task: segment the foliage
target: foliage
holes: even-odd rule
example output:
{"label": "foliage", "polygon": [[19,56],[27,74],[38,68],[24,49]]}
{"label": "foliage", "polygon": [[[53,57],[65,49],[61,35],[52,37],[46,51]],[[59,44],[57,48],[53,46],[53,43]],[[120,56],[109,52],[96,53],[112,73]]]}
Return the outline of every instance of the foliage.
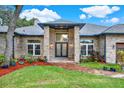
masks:
{"label": "foliage", "polygon": [[[11,16],[12,18],[13,11],[11,10],[0,10],[0,19],[2,19],[2,25],[7,25],[8,26],[10,22]],[[34,20],[36,19],[32,19],[28,21],[27,22],[26,18],[23,19],[19,18],[16,23],[16,27],[19,27],[30,26],[34,24]]]}
{"label": "foliage", "polygon": [[45,61],[43,57],[38,57],[37,61],[38,60],[40,62],[44,62]]}
{"label": "foliage", "polygon": [[114,78],[108,77],[97,75],[90,74],[77,71],[67,70],[66,70],[62,68],[51,66],[29,66],[31,67],[26,67],[22,69],[15,71],[2,77],[0,77],[0,83],[1,81],[0,87],[3,88],[32,88],[30,87],[35,88],[120,88],[118,87],[123,88],[124,86],[124,79]]}
{"label": "foliage", "polygon": [[98,59],[91,56],[88,56],[88,57],[80,59],[81,64],[83,61],[83,63],[92,62],[98,62]]}
{"label": "foliage", "polygon": [[0,54],[0,66],[5,60],[5,56],[2,54]]}
{"label": "foliage", "polygon": [[19,27],[30,26],[34,24],[34,19],[27,21],[25,17],[24,19],[18,19],[17,22],[17,27]]}
{"label": "foliage", "polygon": [[13,11],[9,10],[0,10],[0,17],[2,20],[2,25],[7,25],[7,27],[10,22],[11,17],[13,13]]}
{"label": "foliage", "polygon": [[21,55],[19,59],[18,57],[18,63],[20,64],[24,64],[25,62],[25,56],[23,55]]}
{"label": "foliage", "polygon": [[118,64],[105,64],[97,62],[88,62],[86,63],[81,63],[80,65],[84,67],[87,67],[95,69],[103,69],[105,67],[109,69],[112,68],[114,68],[119,72],[123,71],[121,70],[121,66]]}
{"label": "foliage", "polygon": [[13,59],[13,57],[10,61],[10,65],[13,66],[15,66],[17,61],[19,60],[16,58]]}
{"label": "foliage", "polygon": [[119,63],[124,63],[124,51],[120,50],[118,51],[117,52],[117,59]]}
{"label": "foliage", "polygon": [[27,55],[26,57],[25,55],[25,60],[31,64],[32,63],[37,61],[38,60],[31,55]]}

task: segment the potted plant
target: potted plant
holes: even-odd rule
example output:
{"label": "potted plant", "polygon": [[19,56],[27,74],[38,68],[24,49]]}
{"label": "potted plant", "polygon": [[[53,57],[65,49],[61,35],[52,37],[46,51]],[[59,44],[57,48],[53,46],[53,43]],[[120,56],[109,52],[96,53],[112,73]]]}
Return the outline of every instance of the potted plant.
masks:
{"label": "potted plant", "polygon": [[22,55],[19,59],[18,63],[21,65],[23,65],[25,62],[25,57],[23,56]]}
{"label": "potted plant", "polygon": [[13,57],[10,62],[11,67],[12,66],[16,66],[17,59],[13,59]]}

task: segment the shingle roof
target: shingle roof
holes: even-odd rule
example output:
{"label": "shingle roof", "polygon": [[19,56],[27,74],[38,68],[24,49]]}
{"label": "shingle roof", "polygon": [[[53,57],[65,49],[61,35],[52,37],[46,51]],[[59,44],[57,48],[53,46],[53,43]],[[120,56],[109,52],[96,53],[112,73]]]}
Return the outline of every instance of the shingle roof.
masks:
{"label": "shingle roof", "polygon": [[44,35],[44,31],[40,26],[36,25],[32,26],[30,26],[26,27],[16,28],[15,33],[21,35],[38,35],[41,36],[39,35]]}
{"label": "shingle roof", "polygon": [[61,24],[59,23],[64,24],[70,23],[68,24],[76,23],[68,20],[60,19],[58,19],[58,20],[46,22],[46,24]]}
{"label": "shingle roof", "polygon": [[84,25],[80,31],[80,36],[94,36],[99,35],[105,30],[109,27],[105,26],[103,26],[92,24],[91,24],[88,23]]}
{"label": "shingle roof", "polygon": [[103,32],[103,34],[124,34],[124,24],[117,24],[119,25],[115,25],[110,27]]}
{"label": "shingle roof", "polygon": [[[89,23],[85,24],[81,29],[80,32],[80,36],[94,36],[102,34],[124,34],[124,24],[115,25],[110,27],[103,26],[92,24],[87,24]],[[37,25],[33,25],[33,26],[22,27],[20,28],[16,28],[15,33],[21,35],[30,35],[35,36],[36,35],[37,36],[44,35],[44,31],[41,27]],[[8,27],[6,26],[0,26],[0,32],[7,32]]]}
{"label": "shingle roof", "polygon": [[[44,35],[44,31],[41,27],[37,25],[32,25],[34,26],[30,26],[24,27],[16,28],[15,33],[21,35],[38,35],[36,36],[40,35],[38,36],[43,35]],[[8,26],[0,26],[0,32],[7,32],[8,28]]]}

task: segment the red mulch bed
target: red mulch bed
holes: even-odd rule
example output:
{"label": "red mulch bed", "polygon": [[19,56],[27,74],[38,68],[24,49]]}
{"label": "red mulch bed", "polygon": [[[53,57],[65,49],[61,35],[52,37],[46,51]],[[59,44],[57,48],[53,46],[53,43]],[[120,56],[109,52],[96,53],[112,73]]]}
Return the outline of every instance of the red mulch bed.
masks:
{"label": "red mulch bed", "polygon": [[22,65],[20,65],[17,61],[16,66],[10,66],[10,67],[6,69],[0,68],[0,77],[7,74],[19,69],[24,67],[31,66],[50,66],[51,64],[50,63],[42,62],[34,62],[31,64],[27,62],[26,62]]}

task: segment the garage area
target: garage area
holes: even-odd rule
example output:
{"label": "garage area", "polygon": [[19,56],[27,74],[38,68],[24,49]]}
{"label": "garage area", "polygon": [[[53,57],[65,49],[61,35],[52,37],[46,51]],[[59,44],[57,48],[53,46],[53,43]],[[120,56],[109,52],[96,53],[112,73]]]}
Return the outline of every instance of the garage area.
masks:
{"label": "garage area", "polygon": [[122,63],[124,60],[124,43],[116,43],[116,62],[118,63]]}

